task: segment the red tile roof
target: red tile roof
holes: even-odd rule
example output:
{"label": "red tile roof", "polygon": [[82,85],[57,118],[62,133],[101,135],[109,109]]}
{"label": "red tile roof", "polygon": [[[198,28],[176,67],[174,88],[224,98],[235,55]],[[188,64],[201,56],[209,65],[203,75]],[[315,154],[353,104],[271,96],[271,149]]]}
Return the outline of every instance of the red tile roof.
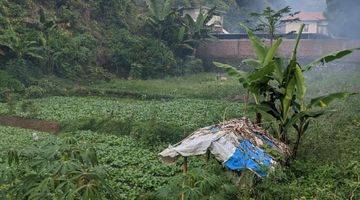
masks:
{"label": "red tile roof", "polygon": [[323,12],[300,12],[300,13],[296,15],[293,17],[287,17],[287,19],[299,18],[302,21],[317,21],[326,20],[326,18]]}

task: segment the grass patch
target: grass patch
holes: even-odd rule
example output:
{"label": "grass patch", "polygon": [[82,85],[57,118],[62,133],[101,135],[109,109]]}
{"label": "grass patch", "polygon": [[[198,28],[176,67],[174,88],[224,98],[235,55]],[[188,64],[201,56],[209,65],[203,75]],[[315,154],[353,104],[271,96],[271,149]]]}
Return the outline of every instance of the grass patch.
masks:
{"label": "grass patch", "polygon": [[183,77],[179,77],[156,80],[114,80],[109,82],[91,85],[90,88],[94,90],[105,91],[109,92],[109,91],[121,93],[131,93],[139,95],[146,99],[149,96],[175,98],[191,98],[214,99],[230,99],[237,95],[242,94],[243,90],[236,80],[230,78],[224,81],[220,80],[221,74],[209,73],[204,73],[202,74],[194,75]]}

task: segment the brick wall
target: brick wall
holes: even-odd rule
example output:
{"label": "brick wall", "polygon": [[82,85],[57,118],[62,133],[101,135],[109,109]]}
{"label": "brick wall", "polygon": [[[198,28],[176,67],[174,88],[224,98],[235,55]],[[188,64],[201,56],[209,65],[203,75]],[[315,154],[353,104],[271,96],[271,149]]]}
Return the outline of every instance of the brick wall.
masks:
{"label": "brick wall", "polygon": [[[208,42],[200,47],[198,51],[198,55],[203,58],[224,59],[241,59],[250,57],[254,56],[251,45],[249,40],[245,39],[241,39],[239,40],[219,40],[212,42]],[[300,59],[314,59],[332,52],[350,48],[355,48],[360,47],[360,40],[334,39],[303,39],[300,43],[298,51],[298,55]],[[279,55],[287,57],[291,55],[295,40],[285,39],[282,44],[278,51]],[[360,51],[358,51],[343,59],[346,61],[356,62],[360,62]]]}

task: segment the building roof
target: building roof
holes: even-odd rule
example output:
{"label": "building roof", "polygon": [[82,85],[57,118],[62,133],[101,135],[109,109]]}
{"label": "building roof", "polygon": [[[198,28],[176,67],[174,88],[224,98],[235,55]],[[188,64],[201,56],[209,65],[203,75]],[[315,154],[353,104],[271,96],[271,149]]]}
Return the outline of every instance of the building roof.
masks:
{"label": "building roof", "polygon": [[296,15],[293,17],[287,17],[287,19],[290,19],[299,18],[299,20],[304,21],[319,21],[326,20],[326,18],[323,12],[300,12],[300,13]]}
{"label": "building roof", "polygon": [[[193,6],[191,7],[182,7],[179,9],[184,10],[201,10],[199,9],[207,10],[207,11],[212,9],[212,8],[205,6]],[[214,14],[219,15],[225,15],[226,13],[225,11],[221,10],[215,9]]]}

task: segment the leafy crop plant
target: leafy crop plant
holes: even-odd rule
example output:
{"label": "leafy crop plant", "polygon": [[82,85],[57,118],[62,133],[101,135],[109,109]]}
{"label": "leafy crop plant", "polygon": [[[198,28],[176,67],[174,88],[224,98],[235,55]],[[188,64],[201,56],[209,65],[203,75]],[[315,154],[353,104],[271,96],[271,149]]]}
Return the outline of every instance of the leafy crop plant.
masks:
{"label": "leafy crop plant", "polygon": [[301,25],[299,32],[291,58],[287,66],[284,59],[275,57],[276,52],[282,42],[281,38],[277,39],[269,48],[253,34],[251,30],[244,26],[248,34],[257,58],[258,59],[247,59],[243,61],[246,65],[253,67],[254,70],[250,72],[241,71],[229,65],[216,62],[214,64],[226,70],[230,76],[236,77],[243,85],[246,90],[254,96],[255,102],[254,108],[257,112],[270,117],[271,128],[275,135],[285,143],[290,144],[289,133],[290,129],[295,128],[297,135],[293,147],[292,158],[296,157],[299,145],[302,137],[306,132],[311,120],[325,114],[328,110],[324,109],[333,101],[339,99],[343,99],[353,94],[346,92],[334,93],[311,99],[309,103],[305,98],[307,87],[305,80],[304,73],[316,66],[336,60],[350,54],[355,50],[359,50],[360,48],[343,50],[327,55],[316,60],[305,66],[301,66],[298,61],[297,52],[304,26],[305,25]]}

